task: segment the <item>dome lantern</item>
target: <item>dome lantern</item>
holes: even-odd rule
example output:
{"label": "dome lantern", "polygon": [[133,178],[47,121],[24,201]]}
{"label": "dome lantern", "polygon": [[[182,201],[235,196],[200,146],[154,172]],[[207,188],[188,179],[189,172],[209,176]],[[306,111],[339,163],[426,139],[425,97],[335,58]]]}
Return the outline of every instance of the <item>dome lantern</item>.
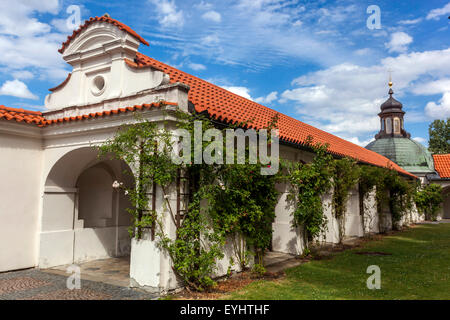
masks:
{"label": "dome lantern", "polygon": [[403,106],[401,102],[397,101],[393,96],[394,92],[392,88],[393,83],[390,78],[389,85],[389,98],[380,106],[381,112],[377,115],[380,117],[381,127],[380,131],[375,136],[375,140],[365,147],[384,156],[396,163],[404,169],[419,176],[434,172],[433,161],[431,155],[426,148],[416,141],[412,140],[409,133],[404,128],[404,117],[405,111],[402,110]]}
{"label": "dome lantern", "polygon": [[402,103],[397,100],[393,97],[394,92],[392,88],[393,83],[390,79],[389,84],[389,97],[380,107],[381,111],[378,115],[380,118],[381,129],[374,139],[378,139],[392,137],[402,137],[409,138],[410,134],[404,129],[404,116],[405,112],[402,110],[403,106]]}

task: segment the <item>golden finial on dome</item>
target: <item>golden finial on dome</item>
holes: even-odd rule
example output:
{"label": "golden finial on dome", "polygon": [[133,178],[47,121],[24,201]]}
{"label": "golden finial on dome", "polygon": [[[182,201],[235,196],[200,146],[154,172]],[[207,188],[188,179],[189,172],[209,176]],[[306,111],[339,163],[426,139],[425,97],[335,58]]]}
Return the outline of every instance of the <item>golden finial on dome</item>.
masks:
{"label": "golden finial on dome", "polygon": [[392,70],[390,69],[388,70],[389,74],[389,82],[388,84],[391,89],[393,85],[392,78]]}

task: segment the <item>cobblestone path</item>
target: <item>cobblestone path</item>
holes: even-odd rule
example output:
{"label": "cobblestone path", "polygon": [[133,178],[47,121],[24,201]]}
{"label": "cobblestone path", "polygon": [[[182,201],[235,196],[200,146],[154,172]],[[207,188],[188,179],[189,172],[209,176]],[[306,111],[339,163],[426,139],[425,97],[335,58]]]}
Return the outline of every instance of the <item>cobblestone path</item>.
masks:
{"label": "cobblestone path", "polygon": [[0,300],[132,300],[155,299],[159,297],[155,294],[152,294],[135,289],[82,279],[80,289],[69,290],[66,285],[67,277],[61,275],[45,272],[35,269],[22,270],[10,272],[0,273]]}

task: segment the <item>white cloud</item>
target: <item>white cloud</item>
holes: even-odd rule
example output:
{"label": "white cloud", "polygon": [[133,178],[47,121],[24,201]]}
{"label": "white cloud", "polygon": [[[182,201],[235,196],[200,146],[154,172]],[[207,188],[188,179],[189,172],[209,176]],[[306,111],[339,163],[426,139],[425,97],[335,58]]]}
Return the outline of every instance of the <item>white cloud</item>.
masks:
{"label": "white cloud", "polygon": [[68,27],[67,23],[67,19],[54,19],[51,21],[51,25],[59,31],[63,33],[65,33],[69,34],[74,31]]}
{"label": "white cloud", "polygon": [[191,69],[196,71],[205,70],[206,70],[206,66],[202,65],[204,64],[193,63],[189,63],[188,66]]}
{"label": "white cloud", "polygon": [[422,144],[425,144],[427,142],[425,138],[419,137],[413,137],[412,139]]}
{"label": "white cloud", "polygon": [[[189,22],[184,24],[182,29],[169,30],[165,28],[160,29],[160,38],[166,40],[168,36],[182,39],[174,41],[161,41],[161,44],[178,51],[185,56],[201,56],[225,64],[242,65],[249,69],[261,69],[270,67],[281,62],[288,61],[293,57],[309,62],[315,62],[321,65],[332,65],[347,60],[354,49],[348,49],[343,45],[342,37],[348,38],[348,29],[359,24],[357,5],[332,7],[323,12],[318,9],[323,6],[312,2],[302,7],[299,0],[280,1],[276,0],[237,0],[230,2],[214,2],[214,6],[204,2],[196,5],[179,7],[183,9],[185,17],[190,17]],[[202,17],[212,20],[219,21],[220,14],[220,28],[213,25],[206,29]],[[316,32],[322,30],[334,30],[333,33],[317,35]],[[163,18],[157,16],[159,22]]]}
{"label": "white cloud", "polygon": [[166,28],[181,27],[184,25],[184,14],[182,10],[178,10],[174,0],[170,1],[171,0],[148,0],[153,4],[154,4],[159,18],[158,20],[161,25]]}
{"label": "white cloud", "polygon": [[31,71],[23,70],[20,70],[12,72],[12,76],[16,79],[24,80],[31,79],[34,77],[33,73],[29,72]]}
{"label": "white cloud", "polygon": [[221,86],[225,89],[236,94],[241,96],[250,100],[254,100],[253,99],[250,95],[250,91],[249,88],[240,86]]}
{"label": "white cloud", "polygon": [[432,19],[437,20],[442,16],[445,15],[450,14],[450,2],[444,6],[444,7],[431,10],[428,14],[426,18],[428,20]]}
{"label": "white cloud", "polygon": [[450,117],[450,91],[443,93],[443,96],[438,103],[433,102],[429,102],[425,107],[425,111],[428,116],[433,119],[444,119]]}
{"label": "white cloud", "polygon": [[[357,144],[365,143],[370,134],[377,132],[380,126],[378,115],[380,105],[387,97],[388,70],[392,68],[393,72],[395,97],[401,101],[402,94],[419,94],[426,95],[443,94],[449,90],[448,81],[450,77],[450,49],[410,53],[383,59],[380,63],[370,66],[364,66],[353,64],[342,64],[307,74],[294,79],[292,83],[295,87],[284,91],[281,95],[280,102],[296,106],[297,112],[301,115],[303,120],[322,129],[349,139],[356,137],[361,140]],[[427,115],[443,115],[449,109],[446,95],[438,104],[431,101],[428,105]],[[414,122],[428,121],[422,106],[420,116],[412,111],[407,111],[406,117],[415,116]]]}
{"label": "white cloud", "polygon": [[365,140],[361,140],[357,137],[351,137],[339,136],[342,138],[353,143],[363,147],[367,146],[368,144],[374,140],[374,138],[367,139]]}
{"label": "white cloud", "polygon": [[66,70],[67,64],[62,60],[60,55],[57,51],[61,44],[67,36],[67,34],[53,33],[51,25],[39,21],[35,16],[37,14],[56,14],[60,8],[57,0],[42,1],[28,0],[14,3],[14,5],[6,1],[0,2],[0,53],[0,65],[3,73],[11,74],[18,79],[30,79],[33,75],[30,70],[35,74],[39,74],[42,80],[52,79],[55,83],[68,75]]}
{"label": "white cloud", "polygon": [[269,104],[278,98],[278,92],[276,91],[274,91],[270,93],[266,96],[264,97],[259,97],[254,100],[255,102],[263,104]]}
{"label": "white cloud", "polygon": [[14,96],[15,97],[30,99],[38,99],[38,97],[30,92],[28,88],[25,83],[24,83],[19,80],[15,79],[15,80],[6,81],[2,86],[0,89],[0,95]]}
{"label": "white cloud", "polygon": [[59,9],[58,0],[40,1],[29,0],[27,1],[17,1],[13,3],[9,1],[0,1],[0,34],[4,34],[18,36],[30,36],[47,33],[51,30],[51,26],[45,23],[40,22],[35,18],[30,15],[36,11],[42,13],[57,13]]}
{"label": "white cloud", "polygon": [[214,34],[212,35],[208,35],[202,38],[201,41],[202,44],[207,46],[216,45],[220,42],[220,40],[218,36]]}
{"label": "white cloud", "polygon": [[301,27],[303,24],[304,23],[300,20],[298,20],[294,22],[293,25],[295,27]]}
{"label": "white cloud", "polygon": [[428,95],[441,94],[446,91],[450,90],[450,78],[443,78],[435,81],[431,81],[423,83],[418,83],[412,88],[412,92],[415,94],[420,95]]}
{"label": "white cloud", "polygon": [[212,11],[205,12],[202,16],[203,19],[219,23],[220,21],[221,23],[221,14],[217,12],[212,10]]}
{"label": "white cloud", "polygon": [[421,22],[422,20],[422,18],[416,18],[418,19],[402,20],[397,23],[404,25],[413,25]]}
{"label": "white cloud", "polygon": [[389,50],[389,52],[397,52],[402,53],[407,51],[408,47],[409,44],[413,42],[413,38],[404,32],[396,32],[392,34],[391,33],[391,38],[389,43],[384,44]]}
{"label": "white cloud", "polygon": [[354,53],[359,56],[365,56],[372,53],[372,49],[368,48],[360,48],[362,49],[355,50],[355,52]]}
{"label": "white cloud", "polygon": [[208,10],[212,9],[213,5],[211,3],[207,3],[207,2],[202,1],[199,3],[194,5],[194,8],[201,10]]}

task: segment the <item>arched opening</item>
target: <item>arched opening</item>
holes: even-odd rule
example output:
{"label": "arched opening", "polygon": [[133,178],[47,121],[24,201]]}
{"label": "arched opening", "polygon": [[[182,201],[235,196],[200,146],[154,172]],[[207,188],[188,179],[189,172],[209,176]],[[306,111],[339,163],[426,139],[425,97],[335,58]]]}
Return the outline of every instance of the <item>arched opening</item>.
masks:
{"label": "arched opening", "polygon": [[443,213],[442,218],[446,219],[450,219],[450,187],[446,187],[443,191]]}
{"label": "arched opening", "polygon": [[400,128],[400,122],[399,118],[395,117],[397,118],[394,118],[394,133],[396,134],[400,134],[401,129]]}
{"label": "arched opening", "polygon": [[387,134],[391,134],[392,132],[392,119],[390,118],[386,118],[386,132]]}
{"label": "arched opening", "polygon": [[51,267],[114,257],[127,257],[130,253],[131,241],[127,231],[131,223],[131,216],[126,209],[132,207],[122,188],[113,188],[113,181],[122,181],[123,186],[130,187],[134,186],[134,180],[131,174],[124,174],[131,171],[129,167],[124,161],[105,159],[99,159],[97,150],[93,148],[80,148],[67,153],[56,162],[51,169],[46,180],[43,205],[40,247],[40,267]]}

